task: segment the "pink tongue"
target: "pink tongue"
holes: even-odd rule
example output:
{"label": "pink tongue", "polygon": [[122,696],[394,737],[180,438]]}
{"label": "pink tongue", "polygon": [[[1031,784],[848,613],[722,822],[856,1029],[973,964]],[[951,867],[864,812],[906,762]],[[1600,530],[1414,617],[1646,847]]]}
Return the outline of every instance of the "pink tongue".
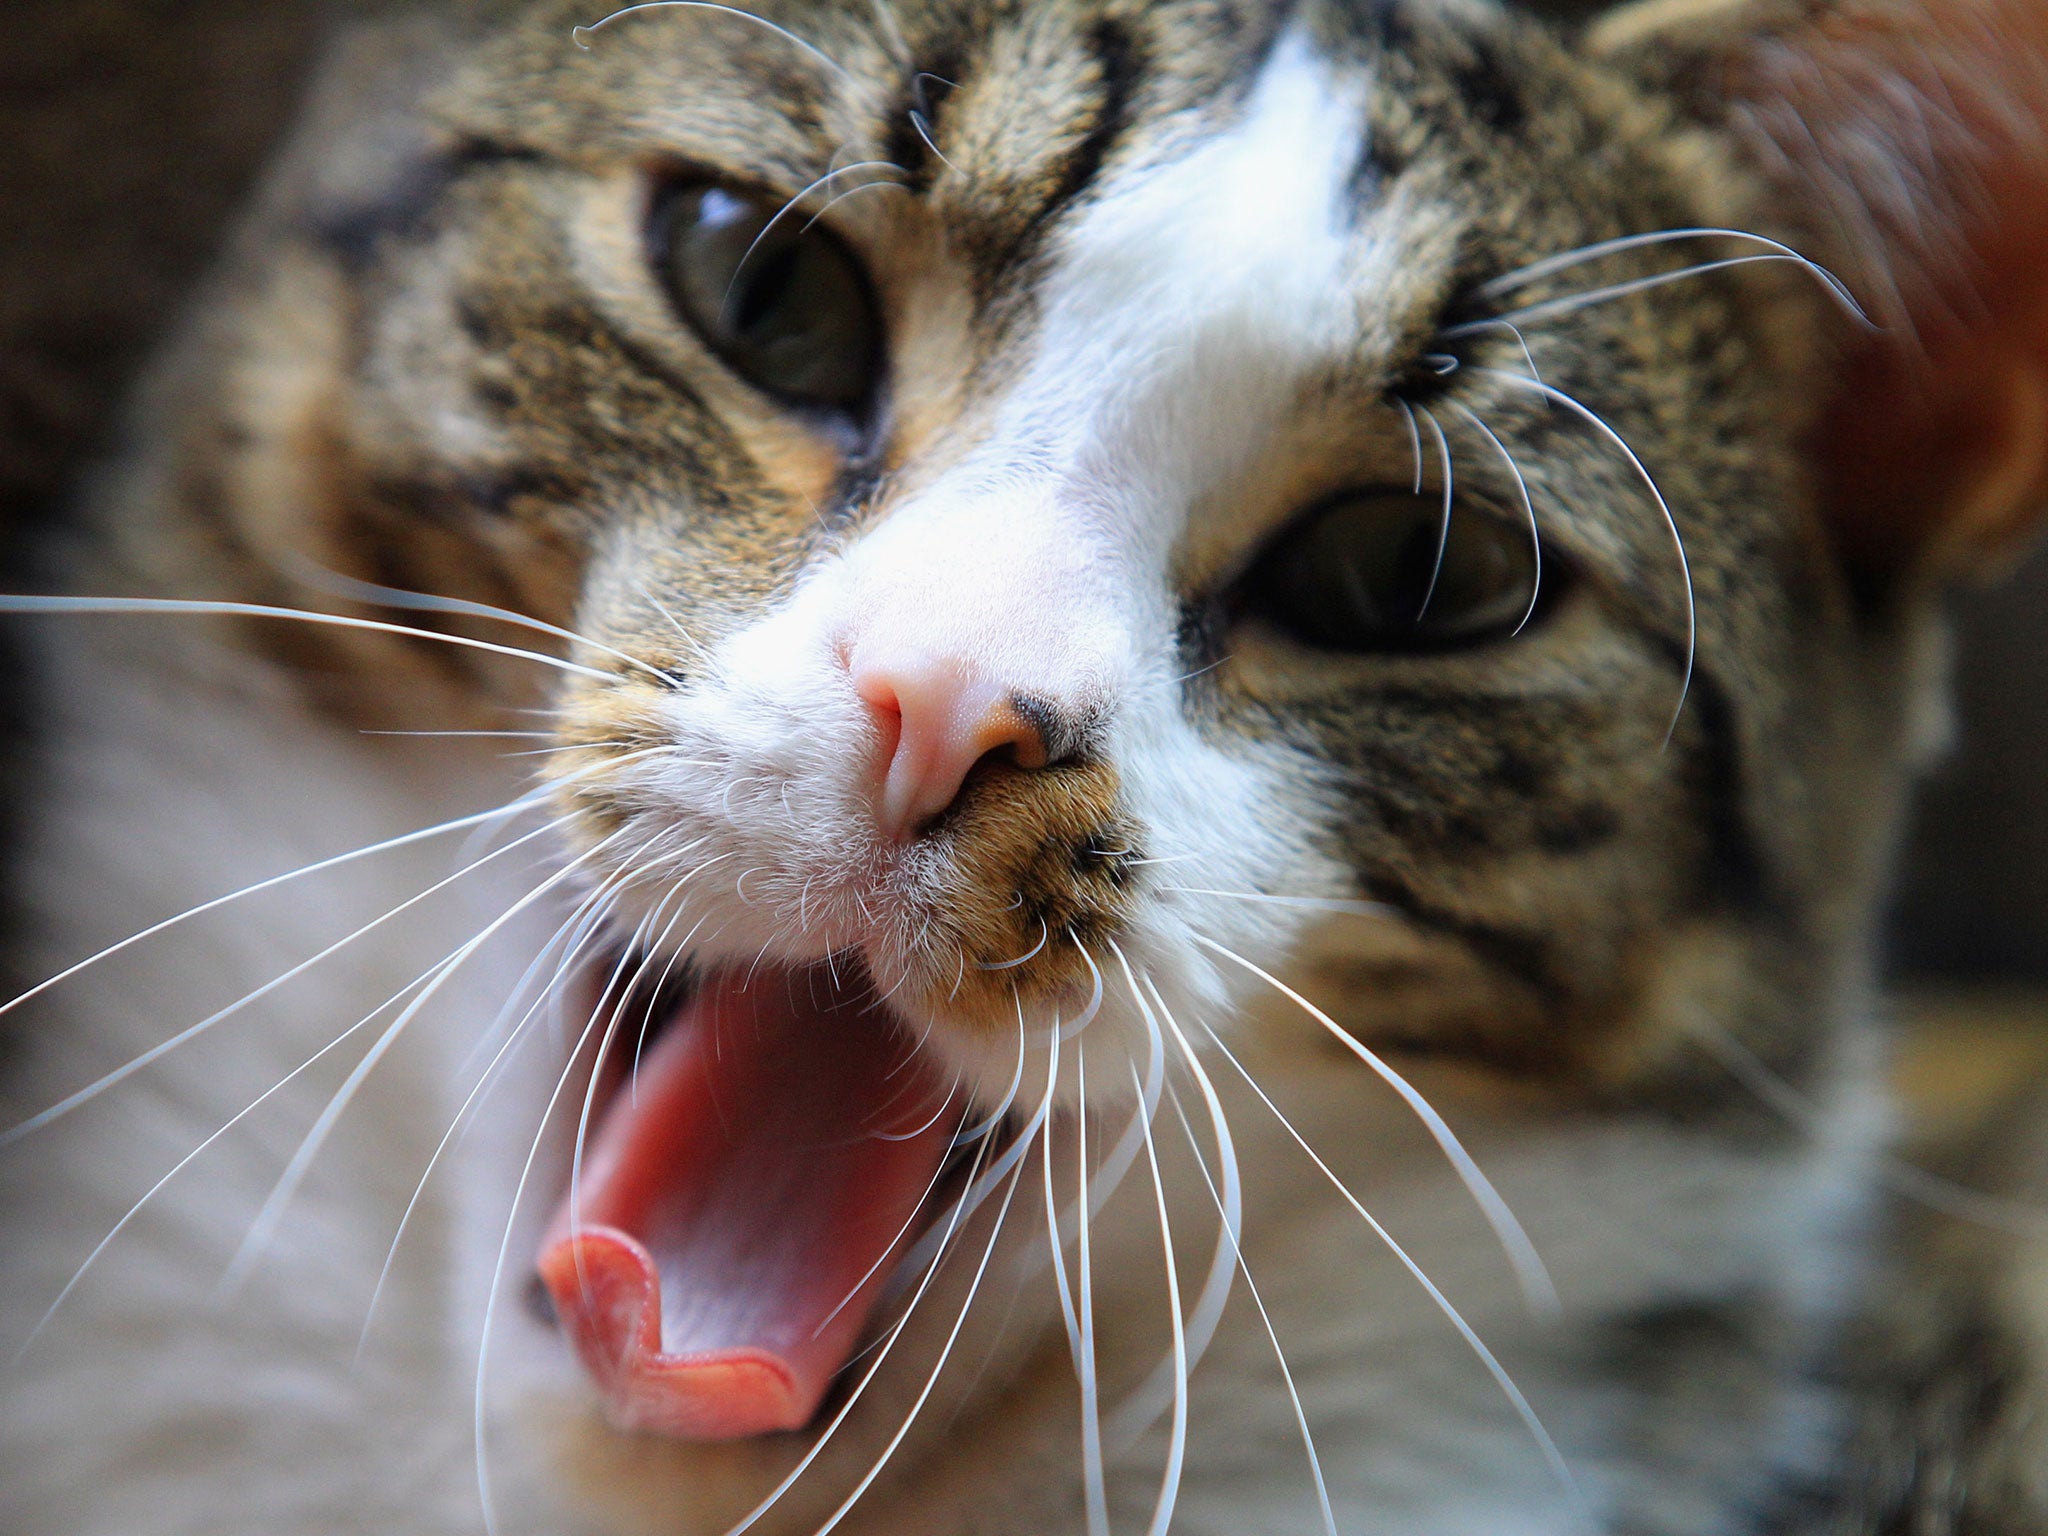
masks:
{"label": "pink tongue", "polygon": [[736,976],[709,979],[644,1056],[634,1084],[621,1085],[586,1153],[579,1186],[552,1222],[537,1264],[563,1324],[617,1426],[696,1440],[723,1440],[800,1427],[813,1417],[835,1373],[846,1363],[890,1272],[887,1261],[938,1173],[958,1121],[943,1089],[873,1004],[843,995],[821,971],[773,972],[763,968],[746,985]]}

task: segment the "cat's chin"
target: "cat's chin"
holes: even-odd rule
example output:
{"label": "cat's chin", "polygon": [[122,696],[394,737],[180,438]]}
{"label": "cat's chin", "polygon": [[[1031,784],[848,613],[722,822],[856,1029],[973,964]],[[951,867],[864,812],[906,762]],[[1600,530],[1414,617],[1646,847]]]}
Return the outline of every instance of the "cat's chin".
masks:
{"label": "cat's chin", "polygon": [[538,1254],[537,1266],[559,1319],[616,1427],[688,1441],[727,1441],[801,1428],[813,1419],[924,1229],[940,1216],[964,1108],[957,1080],[950,1085],[883,1003],[859,967],[763,965],[710,972],[696,985],[621,1011],[607,1070],[594,1089],[589,1137]]}

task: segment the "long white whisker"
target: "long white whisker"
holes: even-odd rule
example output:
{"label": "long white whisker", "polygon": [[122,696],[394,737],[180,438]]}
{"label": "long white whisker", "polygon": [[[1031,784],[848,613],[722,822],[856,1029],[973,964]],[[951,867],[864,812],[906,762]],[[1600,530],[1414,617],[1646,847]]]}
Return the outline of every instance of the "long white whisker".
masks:
{"label": "long white whisker", "polygon": [[[1831,294],[1866,328],[1875,329],[1868,316],[1837,280],[1803,256],[1777,254],[1754,254],[1702,262],[1674,271],[1659,273],[1525,306],[1497,318],[1500,323],[1525,324],[1570,313],[1637,293],[1705,275],[1716,271],[1753,264],[1790,262],[1806,270],[1820,273]],[[1495,322],[1485,320],[1465,322],[1447,328],[1440,334],[1448,339],[1474,333]]]}
{"label": "long white whisker", "polygon": [[1297,991],[1250,960],[1197,933],[1194,942],[1250,972],[1300,1007],[1398,1094],[1427,1129],[1494,1230],[1532,1308],[1553,1315],[1561,1309],[1555,1287],[1530,1238],[1501,1195],[1438,1112],[1404,1077]]}
{"label": "long white whisker", "polygon": [[1449,404],[1469,421],[1496,449],[1506,464],[1515,482],[1529,525],[1533,569],[1529,601],[1512,634],[1519,635],[1534,614],[1540,597],[1542,581],[1542,541],[1532,497],[1521,470],[1513,456],[1499,437],[1476,413],[1459,401],[1451,400]]}
{"label": "long white whisker", "polygon": [[[1188,1411],[1188,1373],[1186,1332],[1172,1234],[1163,1182],[1149,1120],[1145,1123],[1144,1143],[1157,1203],[1173,1334],[1174,1384],[1173,1415],[1167,1463],[1147,1536],[1165,1536],[1170,1526],[1184,1468]],[[1131,1070],[1133,1085],[1142,1089],[1134,1063]]]}
{"label": "long white whisker", "polygon": [[17,1348],[12,1363],[17,1364],[45,1330],[108,1247],[177,1175],[284,1089],[369,1025],[377,1016],[426,983],[450,957],[446,956],[323,1046],[226,1121],[171,1167],[114,1223],[76,1269]]}
{"label": "long white whisker", "polygon": [[900,168],[887,161],[862,161],[829,170],[790,198],[754,237],[736,265],[721,303],[721,313],[728,314],[741,277],[753,254],[788,215],[797,210],[803,201],[839,177],[862,169],[886,169],[900,174]]}
{"label": "long white whisker", "polygon": [[244,1282],[267,1243],[270,1235],[328,1136],[363,1083],[427,1003],[473,954],[520,914],[572,876],[583,865],[598,856],[623,834],[615,833],[558,870],[465,943],[379,1037],[331,1099],[304,1139],[262,1208],[223,1277],[220,1294],[229,1296]]}
{"label": "long white whisker", "polygon": [[[1064,1253],[1064,1242],[1058,1219],[1058,1206],[1054,1182],[1052,1137],[1049,1127],[1041,1142],[1045,1213],[1050,1257],[1061,1314],[1067,1331],[1071,1359],[1078,1379],[1083,1371],[1081,1351],[1082,1336],[1078,1314],[1069,1280]],[[1055,1030],[1049,1051],[1048,1078],[1057,1083],[1060,1037]]]}
{"label": "long white whisker", "polygon": [[429,1158],[400,1219],[367,1306],[355,1351],[355,1362],[361,1362],[381,1298],[411,1220],[436,1168],[514,1049],[528,1038],[528,1026],[599,928],[607,890],[602,886],[588,894],[560,925],[515,985],[499,1018],[509,1014],[557,944],[567,940],[547,987],[540,989],[481,1072]]}
{"label": "long white whisker", "polygon": [[484,1527],[489,1536],[498,1536],[496,1509],[489,1482],[486,1419],[486,1384],[491,1330],[503,1282],[504,1271],[521,1204],[550,1121],[598,1022],[595,1012],[572,1048],[544,1109],[515,1187],[487,1295],[480,1334],[473,1404],[473,1432],[475,1440],[478,1491]]}
{"label": "long white whisker", "polygon": [[1413,407],[1398,395],[1393,398],[1396,405],[1401,409],[1407,426],[1413,452],[1414,473],[1412,492],[1418,496],[1422,493],[1424,474],[1424,461],[1419,428]]}
{"label": "long white whisker", "polygon": [[1087,1154],[1087,1106],[1084,1041],[1076,1049],[1077,1094],[1076,1147],[1078,1226],[1077,1264],[1079,1285],[1080,1338],[1078,1356],[1081,1403],[1085,1509],[1089,1536],[1109,1536],[1095,1338],[1092,1257],[1092,1224],[1089,1211],[1090,1181]]}
{"label": "long white whisker", "polygon": [[636,581],[635,586],[643,600],[653,607],[705,664],[707,669],[715,674],[722,674],[722,669],[712,655],[682,623],[678,616],[666,605],[662,603],[644,583]]}
{"label": "long white whisker", "polygon": [[936,1360],[909,1411],[878,1458],[833,1514],[817,1530],[814,1536],[826,1536],[839,1525],[883,1471],[918,1419],[953,1351],[978,1292],[999,1239],[1022,1174],[1021,1164],[1008,1186],[983,1253],[968,1286],[967,1293]]}
{"label": "long white whisker", "polygon": [[[602,1015],[610,1001],[610,1016],[600,1038],[584,1093],[572,1147],[568,1208],[569,1230],[580,1292],[588,1300],[590,1292],[581,1243],[574,1241],[582,1230],[581,1211],[582,1175],[590,1123],[608,1055],[635,986],[644,978],[653,958],[641,947],[661,908],[657,906],[644,916],[629,940],[620,947],[620,955],[598,996],[594,1012]],[[633,980],[620,985],[629,966],[634,970]],[[673,888],[662,898],[662,905],[677,891]]]}
{"label": "long white whisker", "polygon": [[[1326,1536],[1337,1536],[1333,1510],[1315,1442],[1298,1390],[1276,1330],[1234,1233],[1231,1238],[1233,1255],[1274,1352],[1306,1452]],[[1195,1158],[1196,1165],[1228,1231],[1229,1213],[1204,1160],[1196,1134],[1176,1094],[1172,1104]]]}
{"label": "long white whisker", "polygon": [[[1092,1181],[1086,1210],[1090,1216],[1099,1215],[1121,1184],[1142,1148],[1141,1120],[1149,1121],[1156,1116],[1164,1082],[1165,1058],[1162,1039],[1148,1032],[1148,1056],[1143,1095],[1109,1156],[1100,1162]],[[1092,959],[1083,948],[1083,958]]]}
{"label": "long white whisker", "polygon": [[286,561],[286,572],[302,583],[333,595],[376,606],[453,614],[492,620],[556,638],[599,652],[654,677],[666,686],[671,680],[668,674],[644,659],[591,638],[587,635],[508,609],[476,601],[407,590],[364,581],[299,558]]}
{"label": "long white whisker", "polygon": [[[896,176],[884,175],[867,182],[860,183],[834,194],[801,226],[801,233],[807,233],[838,203],[862,191],[880,187],[891,187],[904,190],[904,183]],[[901,170],[890,163],[892,169]]]}
{"label": "long white whisker", "polygon": [[1208,1073],[1168,1007],[1155,981],[1147,974],[1141,981],[1204,1097],[1217,1147],[1224,1200],[1224,1225],[1219,1234],[1213,1265],[1189,1322],[1190,1368],[1198,1366],[1214,1337],[1229,1295],[1234,1267],[1233,1257],[1241,1236],[1243,1207],[1240,1167],[1227,1117]]}
{"label": "long white whisker", "polygon": [[[891,1325],[869,1368],[817,1440],[778,1485],[724,1536],[742,1536],[766,1515],[818,1458],[857,1406],[868,1387],[877,1376],[940,1268],[936,1258],[923,1274],[901,1316]],[[1015,1139],[1006,1156],[1012,1173],[975,1278],[975,1288],[999,1239],[1015,1193],[1024,1176],[1023,1153],[1048,1120],[1057,1082],[1049,1073],[1047,1090],[1035,1114]],[[971,1213],[964,1199],[950,1211],[939,1249],[942,1256],[953,1233],[960,1229]],[[969,1174],[969,1186],[995,1172],[983,1173],[980,1166],[988,1148],[986,1144],[977,1148]],[[866,1481],[834,1518],[841,1518],[865,1490]],[[974,1287],[970,1290],[960,1318],[974,1299]],[[874,1471],[887,1461],[888,1451]]]}
{"label": "long white whisker", "polygon": [[1452,459],[1447,439],[1433,412],[1419,407],[1419,413],[1430,429],[1438,449],[1443,476],[1442,507],[1436,555],[1430,579],[1417,614],[1417,623],[1427,614],[1439,581],[1448,544],[1454,496]]}
{"label": "long white whisker", "polygon": [[1686,632],[1684,666],[1679,699],[1664,741],[1668,745],[1688,694],[1695,663],[1698,633],[1697,608],[1689,560],[1675,517],[1655,480],[1634,450],[1603,418],[1572,396],[1548,384],[1493,368],[1477,368],[1473,370],[1535,391],[1570,410],[1591,425],[1626,457],[1649,491],[1665,523],[1677,554],[1685,588]]}
{"label": "long white whisker", "polygon": [[113,598],[0,594],[0,613],[40,614],[167,615],[219,615],[277,619],[415,638],[530,661],[567,673],[607,683],[615,681],[615,675],[544,653],[473,638],[387,622],[276,606],[223,601],[146,598]]}
{"label": "long white whisker", "polygon": [[1849,313],[1867,325],[1870,320],[1847,287],[1837,276],[1788,245],[1746,230],[1715,227],[1689,227],[1650,232],[1599,241],[1545,258],[1486,282],[1478,291],[1483,298],[1495,298],[1560,271],[1614,254],[1679,241],[1712,238],[1734,239],[1759,245],[1783,259],[1795,261],[1812,274],[1838,299]]}
{"label": "long white whisker", "polygon": [[[1205,1282],[1183,1332],[1179,1358],[1170,1356],[1160,1362],[1148,1379],[1119,1406],[1111,1424],[1111,1443],[1120,1453],[1136,1443],[1170,1403],[1178,1374],[1191,1372],[1206,1354],[1227,1303],[1234,1268],[1228,1245],[1220,1233]],[[1110,941],[1147,1030],[1150,1049],[1156,1057],[1164,1058],[1164,1036],[1160,1022],[1165,1006],[1158,990],[1140,981],[1120,947]],[[1226,1130],[1220,1145],[1227,1150],[1227,1180],[1234,1220],[1241,1217],[1236,1158]],[[1153,1098],[1138,1129],[1146,1135],[1157,1114],[1157,1097]]]}
{"label": "long white whisker", "polygon": [[947,1172],[947,1159],[942,1159],[904,1222],[878,1257],[814,1329],[812,1339],[820,1338],[826,1329],[862,1291],[898,1248],[913,1228]]}
{"label": "long white whisker", "polygon": [[559,817],[461,868],[223,1008],[147,1050],[83,1088],[0,1134],[0,1150],[56,1121],[288,983],[363,936],[474,872],[478,868],[561,826],[569,817]]}
{"label": "long white whisker", "polygon": [[[494,809],[428,827],[267,878],[194,906],[125,938],[64,969],[0,1005],[0,1017],[86,969],[160,933],[226,905],[295,880],[438,836],[513,817],[539,802],[548,792],[542,788]],[[25,1132],[19,1127],[0,1134],[0,1149]]]}
{"label": "long white whisker", "polygon": [[1300,1133],[1226,1044],[1212,1030],[1210,1040],[1231,1063],[1288,1134],[1429,1297],[1489,1373],[1531,1435],[1552,1472],[1572,1500],[1583,1508],[1583,1495],[1564,1457],[1524,1394],[1494,1354],[1449,1299],[1383,1225],[1370,1213]]}
{"label": "long white whisker", "polygon": [[785,28],[750,11],[734,6],[711,3],[707,0],[643,0],[612,12],[594,23],[572,28],[571,37],[576,46],[588,50],[591,35],[618,20],[645,11],[664,9],[700,10],[729,15],[758,25],[808,54],[842,77],[852,78],[847,70],[815,45]]}

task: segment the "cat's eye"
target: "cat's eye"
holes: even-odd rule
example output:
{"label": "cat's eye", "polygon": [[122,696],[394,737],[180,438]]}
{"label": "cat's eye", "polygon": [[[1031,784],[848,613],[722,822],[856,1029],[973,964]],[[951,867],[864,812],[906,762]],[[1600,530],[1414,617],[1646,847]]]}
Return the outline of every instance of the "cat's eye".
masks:
{"label": "cat's eye", "polygon": [[838,236],[777,196],[714,184],[690,184],[673,188],[657,202],[651,235],[656,271],[681,315],[737,374],[762,391],[797,405],[823,409],[858,419],[868,415],[882,363],[882,322],[873,290],[861,263]]}
{"label": "cat's eye", "polygon": [[1310,646],[1349,653],[1442,651],[1507,637],[1520,629],[1534,610],[1542,558],[1526,521],[1518,523],[1465,501],[1453,505],[1447,520],[1442,494],[1401,489],[1354,491],[1320,505],[1288,528],[1260,555],[1239,588],[1246,609]]}

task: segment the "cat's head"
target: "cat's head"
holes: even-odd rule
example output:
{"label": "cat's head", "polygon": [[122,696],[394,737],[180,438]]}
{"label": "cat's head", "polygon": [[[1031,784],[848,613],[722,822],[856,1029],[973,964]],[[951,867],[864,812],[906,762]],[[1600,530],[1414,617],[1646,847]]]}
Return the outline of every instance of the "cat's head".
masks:
{"label": "cat's head", "polygon": [[[1479,2],[887,5],[847,3],[635,7],[605,22],[575,3],[487,7],[458,30],[383,38],[344,77],[396,82],[396,117],[356,83],[270,199],[266,254],[242,277],[214,433],[190,449],[191,502],[266,584],[306,561],[391,587],[508,604],[580,633],[556,708],[555,802],[600,911],[593,1048],[620,1018],[718,1006],[773,1031],[879,1014],[903,1035],[831,1070],[903,1083],[933,1151],[878,1179],[926,1179],[963,1123],[1027,1119],[1062,1048],[1058,1105],[1127,1103],[1280,972],[1358,1038],[1578,1101],[1718,1102],[1687,1033],[1704,1018],[1796,1077],[1841,1001],[1920,724],[1930,586],[2007,537],[2043,489],[2043,302],[1994,203],[2024,183],[2041,202],[2038,74],[2005,63],[2043,40],[2029,4],[1652,5],[1574,42]],[[628,1291],[639,1262],[565,1240],[551,1279],[572,1314],[595,1269]],[[630,1369],[606,1388],[625,1420],[723,1434],[773,1420],[665,1415]],[[627,1346],[584,1315],[594,1359]]]}

